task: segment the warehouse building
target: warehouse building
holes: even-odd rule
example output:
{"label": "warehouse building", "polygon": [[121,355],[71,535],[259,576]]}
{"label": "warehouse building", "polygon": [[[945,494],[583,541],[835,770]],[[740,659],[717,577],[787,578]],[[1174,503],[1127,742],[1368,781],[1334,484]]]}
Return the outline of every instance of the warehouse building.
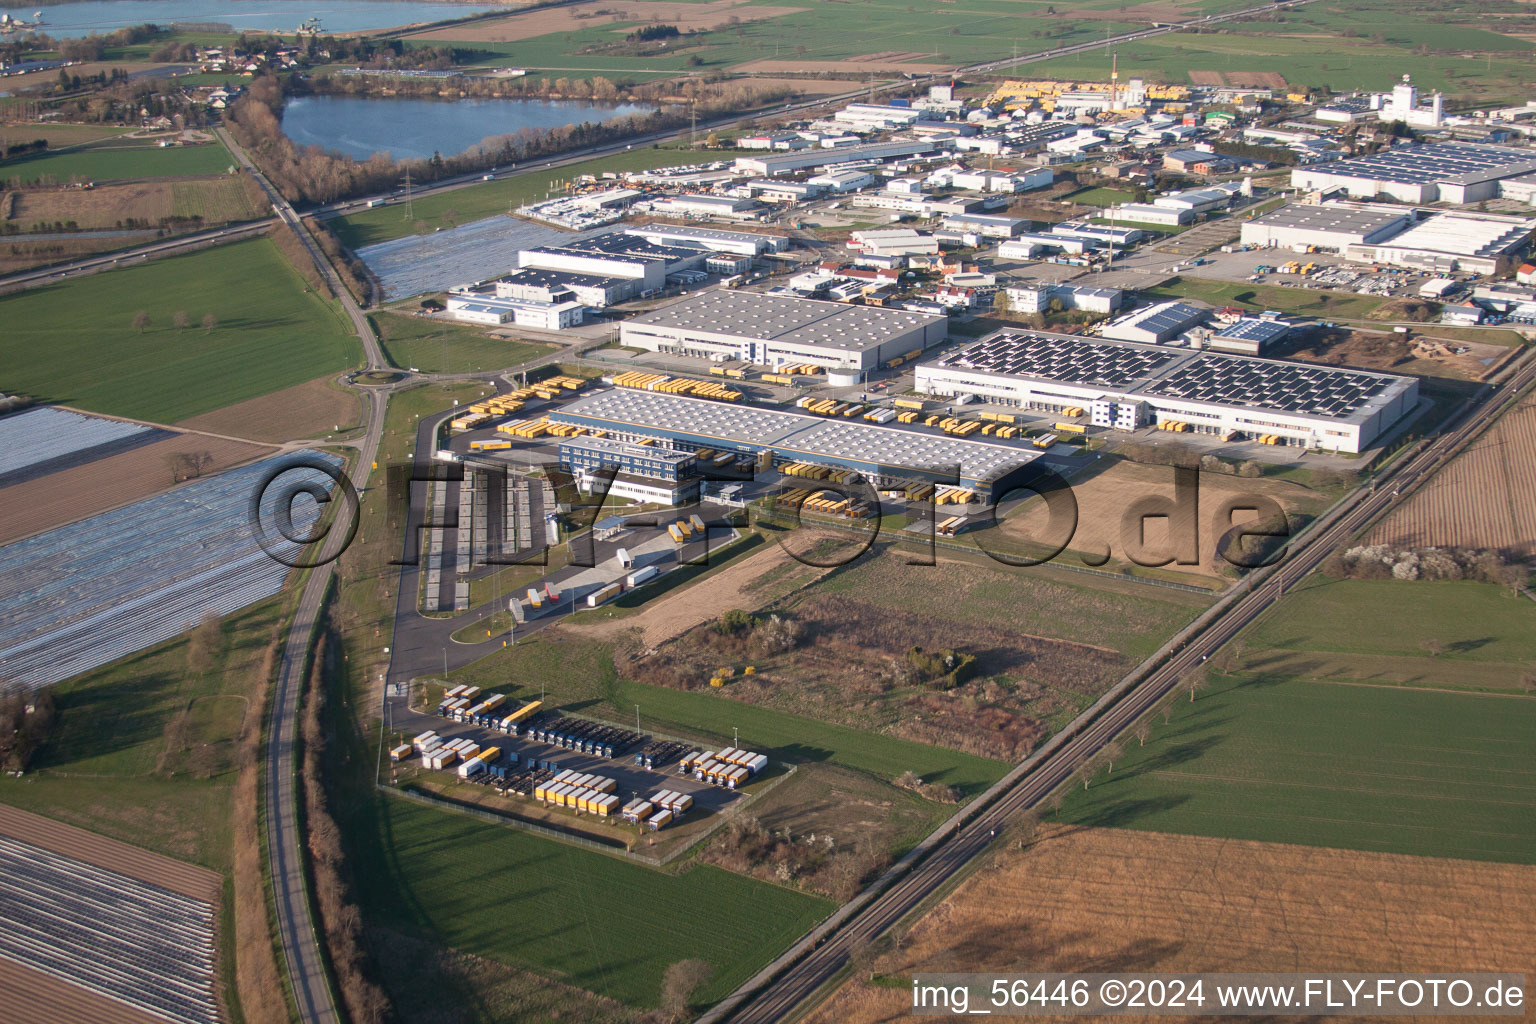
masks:
{"label": "warehouse building", "polygon": [[947,335],[947,318],[893,309],[852,305],[746,291],[710,290],[623,322],[620,331],[620,344],[665,353],[717,360],[729,359],[773,367],[794,363],[811,363],[844,370],[867,371],[893,359],[918,353],[943,341]]}
{"label": "warehouse building", "polygon": [[786,251],[790,246],[790,239],[784,236],[699,227],[658,224],[652,224],[625,228],[624,233],[640,238],[659,246],[698,247],[713,251],[753,256]]}
{"label": "warehouse building", "polygon": [[1103,337],[1116,340],[1155,344],[1172,340],[1206,321],[1210,316],[1210,310],[1174,300],[1170,300],[1138,311],[1104,326],[1101,332]]}
{"label": "warehouse building", "polygon": [[1150,203],[1127,203],[1111,207],[1105,212],[1106,219],[1116,222],[1122,221],[1172,227],[1193,223],[1197,215],[1194,210],[1162,206]]}
{"label": "warehouse building", "polygon": [[650,201],[649,208],[656,214],[683,217],[716,217],[731,220],[751,220],[759,217],[763,210],[757,200],[750,198],[681,193],[661,197]]}
{"label": "warehouse building", "polygon": [[1267,319],[1244,317],[1231,323],[1213,329],[1205,345],[1214,350],[1239,354],[1257,356],[1286,337],[1289,332],[1289,326],[1283,322]]}
{"label": "warehouse building", "polygon": [[1438,202],[1473,203],[1500,196],[1500,181],[1536,172],[1536,155],[1530,151],[1475,143],[1443,142],[1425,145],[1393,147],[1368,156],[1330,162],[1325,166],[1300,166],[1292,169],[1291,184],[1297,188],[1324,191],[1340,187],[1355,198],[1389,198],[1416,205]]}
{"label": "warehouse building", "polygon": [[847,247],[869,256],[894,256],[937,255],[940,249],[938,239],[930,234],[921,233],[912,228],[861,229],[851,232]]}
{"label": "warehouse building", "polygon": [[498,298],[515,299],[530,302],[552,303],[572,298],[591,308],[601,308],[632,298],[636,293],[636,282],[630,279],[587,275],[529,268],[513,272],[495,281],[495,292]]}
{"label": "warehouse building", "polygon": [[560,440],[557,457],[559,466],[573,475],[579,492],[590,493],[593,488],[593,478],[608,468],[616,472],[607,495],[674,506],[689,503],[697,499],[700,480],[693,452],[640,444],[608,437],[579,436]]}
{"label": "warehouse building", "polygon": [[593,276],[622,278],[635,281],[640,292],[663,288],[668,275],[697,267],[708,257],[708,251],[700,248],[656,245],[642,238],[626,234],[610,233],[560,246],[544,246],[518,252],[519,267],[563,271]]}
{"label": "warehouse building", "polygon": [[1483,274],[1502,274],[1518,266],[1536,228],[1536,218],[1467,212],[1447,212],[1434,214],[1382,242],[1349,245],[1344,254],[1350,259],[1445,273],[1459,271]]}
{"label": "warehouse building", "polygon": [[1040,281],[1004,282],[1003,287],[1011,312],[1033,313],[1050,311],[1052,301],[1059,303],[1059,308],[1064,311],[1080,310],[1087,312],[1109,314],[1119,309],[1123,301],[1122,289]]}
{"label": "warehouse building", "polygon": [[942,222],[944,227],[953,230],[974,233],[983,238],[994,239],[1009,239],[1032,228],[1032,222],[1026,219],[1008,216],[970,213],[963,213],[946,217]]}
{"label": "warehouse building", "polygon": [[543,302],[503,298],[487,293],[463,292],[449,295],[446,305],[446,315],[458,321],[489,326],[513,325],[546,330],[558,330],[580,324],[584,318],[585,306],[572,298],[561,301]]}
{"label": "warehouse building", "polygon": [[879,160],[920,155],[935,151],[937,147],[934,142],[922,140],[902,140],[862,145],[841,146],[834,149],[818,149],[796,153],[746,157],[737,157],[734,167],[738,173],[762,176],[776,176],[796,171],[859,161]]}
{"label": "warehouse building", "polygon": [[1397,207],[1341,202],[1329,202],[1317,204],[1288,204],[1241,225],[1240,241],[1247,245],[1284,248],[1312,246],[1342,252],[1350,245],[1370,244],[1388,239],[1411,225],[1415,220],[1414,211]]}
{"label": "warehouse building", "polygon": [[1152,345],[1110,342],[1073,336],[1004,330],[988,336],[936,362],[917,366],[916,389],[940,397],[973,394],[988,402],[1063,415],[1076,408],[1087,411],[1095,425],[1127,430],[1153,425],[1176,432],[1358,453],[1418,405],[1418,381],[1413,378]]}
{"label": "warehouse building", "polygon": [[[679,450],[709,449],[770,458],[777,463],[800,462],[860,472],[877,487],[886,488],[918,481],[955,483],[976,493],[983,500],[1026,482],[1040,453],[1008,445],[886,426],[722,403],[661,393],[617,388],[575,400],[549,414],[552,421],[603,430],[608,437],[623,441],[660,441]],[[958,482],[945,470],[959,466]]]}

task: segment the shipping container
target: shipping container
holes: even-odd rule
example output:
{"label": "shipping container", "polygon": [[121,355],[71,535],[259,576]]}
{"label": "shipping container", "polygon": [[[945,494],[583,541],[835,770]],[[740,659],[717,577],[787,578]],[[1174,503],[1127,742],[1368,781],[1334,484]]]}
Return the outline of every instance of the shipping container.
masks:
{"label": "shipping container", "polygon": [[402,745],[392,748],[390,752],[390,758],[392,762],[398,762],[411,755],[414,748],[411,744],[402,744]]}
{"label": "shipping container", "polygon": [[671,821],[673,816],[671,811],[666,810],[662,810],[647,820],[648,827],[653,831],[657,831],[664,827]]}
{"label": "shipping container", "polygon": [[645,583],[659,575],[660,571],[658,567],[654,566],[648,566],[631,573],[627,578],[627,586],[633,588]]}

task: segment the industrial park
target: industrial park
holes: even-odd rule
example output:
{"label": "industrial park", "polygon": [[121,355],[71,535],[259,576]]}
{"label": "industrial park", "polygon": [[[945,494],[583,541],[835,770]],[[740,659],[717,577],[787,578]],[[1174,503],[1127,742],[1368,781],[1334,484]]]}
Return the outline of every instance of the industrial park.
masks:
{"label": "industrial park", "polygon": [[205,1024],[590,1021],[599,1024],[866,1024],[938,1013],[1118,1015],[1111,986],[1258,978],[1267,996],[1227,990],[1198,1013],[1307,1017],[1342,1012],[1307,995],[1309,977],[1461,978],[1514,1014],[1536,959],[1536,759],[1536,174],[1535,13],[1403,0],[1218,0],[1200,5],[779,5],[768,0],[520,5],[346,0],[322,11],[260,0],[241,13],[177,0],[152,16],[112,0],[0,16],[0,729],[0,1020]]}

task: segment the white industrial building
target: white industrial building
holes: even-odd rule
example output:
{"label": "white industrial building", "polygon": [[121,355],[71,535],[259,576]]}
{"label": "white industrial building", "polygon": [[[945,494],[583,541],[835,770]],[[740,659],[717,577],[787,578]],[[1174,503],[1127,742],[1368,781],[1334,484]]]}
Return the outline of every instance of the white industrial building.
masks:
{"label": "white industrial building", "polygon": [[1536,229],[1536,218],[1458,211],[1435,213],[1381,242],[1356,244],[1347,247],[1344,254],[1349,259],[1445,273],[1455,271],[1488,274],[1503,273],[1517,266]]}
{"label": "white industrial building", "polygon": [[874,176],[865,171],[853,169],[826,172],[807,179],[807,184],[822,186],[833,192],[839,193],[856,191],[874,184],[875,180]]}
{"label": "white industrial building", "polygon": [[1342,188],[1353,198],[1389,198],[1414,205],[1438,202],[1473,203],[1500,196],[1500,181],[1536,173],[1536,152],[1476,143],[1442,142],[1424,145],[1396,146],[1372,155],[1293,168],[1290,183],[1297,188],[1321,191]]}
{"label": "white industrial building", "polygon": [[1329,202],[1317,204],[1290,203],[1241,225],[1240,240],[1243,244],[1265,247],[1292,248],[1311,246],[1341,252],[1351,245],[1368,244],[1386,240],[1411,225],[1414,220],[1414,210],[1390,206],[1341,202]]}
{"label": "white industrial building", "polygon": [[1123,291],[1119,289],[1062,283],[1034,281],[1004,283],[1003,288],[1012,312],[1033,313],[1049,311],[1053,300],[1059,303],[1059,308],[1065,311],[1078,310],[1088,312],[1108,314],[1119,309],[1123,301]]}
{"label": "white industrial building", "polygon": [[1210,318],[1211,310],[1174,300],[1170,300],[1138,311],[1103,326],[1101,332],[1103,337],[1116,340],[1157,344],[1177,338]]}
{"label": "white industrial building", "polygon": [[495,293],[498,298],[540,303],[554,303],[573,299],[591,308],[600,309],[634,297],[637,293],[635,280],[579,274],[526,267],[494,281]]}
{"label": "white industrial building", "polygon": [[937,255],[940,250],[939,241],[934,235],[903,227],[899,228],[858,230],[851,233],[847,247],[869,256],[894,256]]}
{"label": "white industrial building", "polygon": [[973,395],[987,402],[1061,415],[1078,408],[1088,412],[1094,425],[1129,430],[1154,425],[1181,432],[1353,453],[1360,452],[1418,404],[1418,381],[1413,378],[1164,346],[1110,342],[1073,336],[1004,330],[988,336],[936,362],[920,364],[916,370],[916,390],[939,397]]}
{"label": "white industrial building", "polygon": [[683,217],[715,217],[734,220],[749,220],[759,218],[762,208],[756,199],[737,197],[681,193],[650,200],[649,205],[652,212],[663,215],[673,215]]}
{"label": "white industrial building", "polygon": [[887,142],[845,146],[832,150],[823,149],[787,154],[741,157],[736,158],[734,167],[738,173],[762,176],[775,176],[808,169],[843,163],[867,160],[884,160],[896,157],[907,157],[933,152],[937,147],[934,142],[925,140],[901,140]]}
{"label": "white industrial building", "polygon": [[543,246],[518,252],[519,268],[529,267],[595,276],[623,278],[636,281],[640,292],[660,289],[665,286],[667,275],[701,265],[710,253],[701,248],[656,245],[642,238],[625,234],[611,233],[559,246]]}
{"label": "white industrial building", "polygon": [[735,360],[772,367],[793,363],[808,363],[856,371],[870,370],[897,357],[911,357],[946,339],[948,318],[880,307],[862,306],[745,291],[710,290],[626,321],[620,326],[620,344],[653,351],[716,360]]}
{"label": "white industrial building", "polygon": [[1445,119],[1444,98],[1438,91],[1433,94],[1428,105],[1420,105],[1417,87],[1413,86],[1410,74],[1404,74],[1401,81],[1390,94],[1379,94],[1374,98],[1379,118],[1384,121],[1400,120],[1412,127],[1439,127]]}
{"label": "white industrial building", "polygon": [[657,245],[668,246],[697,247],[713,251],[752,256],[785,251],[790,247],[790,240],[785,236],[710,228],[651,223],[646,225],[625,228],[624,233],[638,237]]}
{"label": "white industrial building", "polygon": [[862,103],[852,103],[832,115],[834,121],[867,131],[892,130],[910,126],[921,120],[936,118],[932,112],[921,108]]}
{"label": "white industrial building", "polygon": [[1172,227],[1193,223],[1197,215],[1193,210],[1161,206],[1150,203],[1125,203],[1106,209],[1104,217],[1112,222],[1130,222]]}
{"label": "white industrial building", "polygon": [[560,302],[536,302],[500,297],[493,294],[466,292],[450,294],[446,304],[446,315],[454,320],[490,326],[503,326],[510,323],[522,327],[557,331],[583,322],[585,308],[582,303],[573,299]]}

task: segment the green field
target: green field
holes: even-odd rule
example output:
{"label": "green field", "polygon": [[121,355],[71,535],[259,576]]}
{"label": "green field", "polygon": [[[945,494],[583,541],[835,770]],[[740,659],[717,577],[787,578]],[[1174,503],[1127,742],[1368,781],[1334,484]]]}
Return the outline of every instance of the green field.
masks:
{"label": "green field", "polygon": [[356,833],[354,868],[365,910],[373,922],[426,934],[461,951],[549,973],[585,989],[636,1006],[655,1006],[662,974],[670,963],[691,958],[704,959],[716,968],[712,981],[700,993],[700,1002],[718,1000],[834,908],[832,902],[702,865],[675,876],[454,813],[380,796],[373,800],[372,831]]}
{"label": "green field", "polygon": [[[235,777],[232,744],[247,710],[247,694],[266,644],[281,626],[282,598],[273,598],[230,616],[225,623],[226,644],[205,670],[194,671],[188,660],[188,639],[184,636],[59,684],[55,691],[59,716],[52,736],[23,778],[0,777],[0,801],[214,870],[231,869],[230,798]],[[209,743],[206,761],[178,746],[168,747],[167,725],[186,708],[189,741]]]}
{"label": "green field", "polygon": [[512,341],[488,336],[480,328],[406,315],[393,315],[385,313],[370,316],[390,364],[400,368],[414,368],[427,373],[458,373],[500,369],[516,365],[549,352],[551,346]]}
{"label": "green field", "polygon": [[[0,299],[0,319],[9,325],[0,341],[5,389],[106,413],[170,423],[353,366],[359,360],[358,344],[332,302],[307,291],[305,282],[268,239],[259,238],[81,278]],[[195,326],[183,331],[172,327],[173,314],[184,309]],[[151,316],[151,326],[141,335],[133,326],[134,315],[142,310]],[[210,335],[197,326],[207,312],[216,315],[218,326]]]}
{"label": "green field", "polygon": [[568,181],[582,174],[600,174],[605,171],[640,170],[720,158],[719,154],[703,151],[645,148],[551,169],[538,170],[414,199],[410,218],[405,217],[405,206],[396,204],[367,209],[330,220],[326,223],[343,243],[353,250],[415,233],[417,220],[437,227],[445,211],[456,210],[459,224],[509,212],[516,207],[544,197],[552,181]]}
{"label": "green field", "polygon": [[1255,626],[1247,641],[1254,651],[1244,659],[1245,667],[1272,675],[1281,674],[1312,679],[1339,679],[1426,688],[1516,691],[1536,658],[1536,604],[1503,588],[1472,582],[1409,582],[1394,580],[1337,580],[1316,574]]}
{"label": "green field", "polygon": [[200,176],[224,173],[234,162],[228,150],[219,142],[195,146],[160,148],[152,142],[133,140],[106,140],[62,151],[17,157],[0,164],[0,181],[9,182],[16,180],[27,182],[49,179],[62,184],[74,180],[105,181],[115,179]]}
{"label": "green field", "polygon": [[1006,763],[916,742],[856,730],[745,703],[712,693],[696,693],[618,679],[607,646],[594,641],[539,635],[506,652],[501,650],[450,676],[455,680],[516,687],[518,695],[536,694],[546,687],[550,701],[566,709],[622,723],[633,723],[637,703],[644,727],[704,738],[729,739],[739,729],[740,743],[776,759],[826,761],[869,773],[888,782],[910,769],[926,780],[955,786],[973,796],[1008,771]]}
{"label": "green field", "polygon": [[1454,694],[1261,678],[1240,684],[1222,677],[1193,703],[1177,700],[1170,725],[1156,718],[1146,747],[1129,740],[1111,775],[1098,774],[1087,791],[1077,784],[1068,792],[1060,817],[1071,823],[1431,856],[1536,863],[1536,700],[1521,697]]}
{"label": "green field", "polygon": [[1106,207],[1132,202],[1134,198],[1134,193],[1127,191],[1105,187],[1093,187],[1061,197],[1061,201],[1068,201],[1082,205]]}
{"label": "green field", "polygon": [[1158,299],[1177,298],[1193,298],[1218,306],[1232,305],[1253,309],[1277,309],[1288,314],[1363,319],[1383,302],[1381,297],[1342,292],[1223,281],[1194,277],[1176,277],[1144,292],[1147,296]]}

